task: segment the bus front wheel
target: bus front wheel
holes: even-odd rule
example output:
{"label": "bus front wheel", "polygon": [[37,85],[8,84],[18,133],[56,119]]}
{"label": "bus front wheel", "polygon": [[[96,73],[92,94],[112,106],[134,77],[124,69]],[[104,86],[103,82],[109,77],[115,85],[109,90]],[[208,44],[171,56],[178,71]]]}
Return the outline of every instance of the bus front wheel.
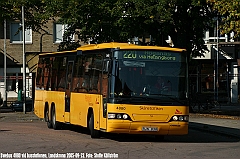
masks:
{"label": "bus front wheel", "polygon": [[100,132],[99,131],[94,129],[94,116],[92,113],[89,119],[89,127],[91,138],[99,138],[100,136]]}
{"label": "bus front wheel", "polygon": [[61,128],[61,123],[57,121],[56,120],[56,114],[55,107],[53,107],[52,112],[52,125],[54,130],[57,130]]}

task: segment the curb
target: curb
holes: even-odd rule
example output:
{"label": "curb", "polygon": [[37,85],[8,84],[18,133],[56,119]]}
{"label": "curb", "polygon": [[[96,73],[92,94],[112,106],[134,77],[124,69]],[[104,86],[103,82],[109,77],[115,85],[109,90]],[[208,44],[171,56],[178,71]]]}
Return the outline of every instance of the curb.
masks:
{"label": "curb", "polygon": [[41,121],[41,119],[36,116],[33,112],[26,112],[25,114],[22,112],[8,112],[6,113],[0,113],[0,121],[8,120],[15,121],[21,121],[19,122],[23,121],[27,122],[28,121],[32,122],[33,121],[37,121],[37,120]]}
{"label": "curb", "polygon": [[195,118],[195,117],[199,118],[203,118],[207,117],[208,118],[223,119],[229,119],[236,120],[240,120],[240,116],[232,115],[223,115],[219,114],[221,115],[212,113],[207,114],[201,113],[190,113],[189,116],[191,118]]}

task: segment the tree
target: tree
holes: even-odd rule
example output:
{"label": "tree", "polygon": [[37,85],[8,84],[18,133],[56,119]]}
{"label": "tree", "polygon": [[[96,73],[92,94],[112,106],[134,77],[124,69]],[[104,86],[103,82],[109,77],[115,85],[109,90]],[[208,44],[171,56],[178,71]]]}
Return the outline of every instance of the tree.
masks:
{"label": "tree", "polygon": [[227,34],[233,31],[235,33],[235,37],[238,37],[240,34],[240,0],[207,0],[213,5],[213,9],[217,12],[218,12],[220,17],[221,17],[221,22],[219,26],[221,31],[221,34]]}
{"label": "tree", "polygon": [[2,25],[2,22],[6,19],[11,19],[13,17],[12,10],[13,12],[13,7],[11,2],[8,0],[0,0],[0,13],[1,17],[0,15],[0,21]]}
{"label": "tree", "polygon": [[[210,26],[215,13],[211,9],[211,5],[204,0],[67,0],[12,0],[8,0],[9,4],[11,4],[13,9],[10,16],[21,20],[21,6],[25,5],[25,20],[26,26],[31,27],[33,31],[42,32],[46,32],[46,23],[51,19],[58,17],[58,21],[64,24],[67,24],[68,28],[64,36],[69,37],[74,34],[82,41],[91,41],[96,43],[116,41],[119,42],[126,42],[134,37],[138,37],[142,39],[142,45],[158,45],[165,46],[169,45],[165,41],[170,34],[175,47],[185,48],[194,56],[203,55],[203,53],[206,49],[203,39],[204,35],[203,34]],[[60,46],[61,50],[78,47],[78,41],[73,44],[70,38],[64,38],[69,40],[63,42]],[[151,43],[146,43],[145,39],[151,35],[152,39]]]}
{"label": "tree", "polygon": [[211,9],[211,6],[204,0],[146,0],[90,0],[80,1],[75,0],[65,1],[62,0],[62,6],[59,5],[59,16],[61,17],[60,21],[69,25],[72,34],[74,29],[79,29],[75,33],[79,35],[79,38],[85,41],[91,39],[95,42],[105,42],[114,41],[125,42],[129,39],[135,37],[145,38],[150,35],[154,40],[154,44],[166,46],[166,38],[169,34],[173,41],[175,47],[186,48],[189,52],[193,53],[193,56],[203,55],[206,49],[203,39],[205,30],[208,30],[215,14]]}
{"label": "tree", "polygon": [[[46,33],[47,31],[47,27],[46,25],[48,21],[52,19],[55,15],[53,10],[54,6],[50,5],[52,0],[48,1],[42,0],[0,0],[1,7],[0,9],[1,17],[0,22],[3,22],[4,19],[10,20],[15,20],[22,21],[22,6],[24,6],[24,11],[25,23],[26,27],[31,27],[32,30],[36,32],[43,33],[41,32]],[[23,28],[19,28],[20,31]]]}

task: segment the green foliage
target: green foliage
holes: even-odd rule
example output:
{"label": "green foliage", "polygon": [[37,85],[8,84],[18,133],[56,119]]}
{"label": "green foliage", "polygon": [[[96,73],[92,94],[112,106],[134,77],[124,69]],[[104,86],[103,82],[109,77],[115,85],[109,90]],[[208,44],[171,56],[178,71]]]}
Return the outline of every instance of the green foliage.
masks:
{"label": "green foliage", "polygon": [[220,29],[222,34],[230,33],[230,32],[234,31],[235,35],[235,37],[239,37],[240,35],[240,0],[208,0],[213,6],[213,7],[217,13],[218,12],[221,17]]}
{"label": "green foliage", "polygon": [[14,9],[12,3],[8,0],[0,0],[0,16],[1,14],[0,18],[0,22],[3,22],[5,18],[6,19],[9,19],[14,16],[13,15],[12,13]]}
{"label": "green foliage", "polygon": [[[142,39],[142,45],[158,45],[165,46],[169,45],[165,41],[170,34],[175,47],[186,48],[192,56],[202,55],[204,50],[206,49],[203,39],[204,35],[203,34],[211,24],[212,18],[214,14],[211,10],[211,6],[204,0],[66,0],[9,0],[5,2],[2,0],[0,3],[7,8],[11,8],[9,13],[8,13],[3,16],[10,17],[13,19],[21,19],[21,6],[25,5],[25,15],[26,25],[30,27],[35,31],[41,32],[46,30],[46,24],[50,19],[59,18],[55,20],[68,25],[68,30],[64,36],[69,37],[74,34],[77,35],[80,40],[86,42],[90,40],[94,43],[109,42],[113,41],[122,42],[126,42],[130,40],[134,37],[138,37]],[[77,47],[78,42],[72,43],[69,38],[65,38],[70,41],[64,41],[59,49],[64,50],[64,49]],[[152,40],[150,43],[145,41],[151,34]]]}
{"label": "green foliage", "polygon": [[27,27],[31,27],[33,31],[39,32],[46,32],[47,28],[46,23],[53,17],[54,13],[51,9],[50,5],[43,0],[0,0],[1,6],[0,11],[2,16],[0,20],[3,21],[4,19],[11,20],[17,20],[21,21],[22,19],[22,6],[24,6],[24,10],[25,24]]}
{"label": "green foliage", "polygon": [[[134,37],[145,38],[151,36],[153,40],[151,44],[165,46],[167,37],[169,34],[173,40],[175,47],[187,48],[190,53],[193,53],[193,56],[202,55],[206,48],[204,44],[203,37],[204,37],[203,33],[211,26],[211,22],[214,15],[211,10],[210,5],[204,0],[147,0],[93,0],[91,1],[87,0],[83,1],[77,0],[71,0],[61,4],[65,6],[59,6],[61,22],[68,24],[72,30],[78,29],[76,32],[81,40],[86,41],[92,39],[96,43],[114,41],[125,42]],[[143,41],[143,45],[147,44]]]}

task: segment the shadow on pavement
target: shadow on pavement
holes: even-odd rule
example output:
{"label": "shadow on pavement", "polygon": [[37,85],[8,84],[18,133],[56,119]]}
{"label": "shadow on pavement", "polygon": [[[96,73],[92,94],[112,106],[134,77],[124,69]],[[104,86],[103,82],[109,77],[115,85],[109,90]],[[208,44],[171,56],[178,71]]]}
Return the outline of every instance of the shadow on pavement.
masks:
{"label": "shadow on pavement", "polygon": [[[105,133],[101,132],[101,136],[99,140],[112,140],[120,142],[149,142],[160,143],[162,142],[167,143],[171,142],[182,143],[203,143],[234,142],[240,142],[240,137],[233,136],[233,134],[225,134],[224,132],[234,133],[238,134],[240,130],[239,129],[235,129],[223,127],[204,124],[191,122],[189,128],[189,134],[187,135],[183,135],[167,136],[163,137],[165,138],[160,140],[155,138],[155,136],[151,135],[147,135],[125,134],[117,134]],[[82,134],[89,135],[89,138],[91,138],[88,130],[89,129],[78,126],[72,125],[65,125],[63,129],[63,130],[68,131],[68,130],[76,132]],[[97,139],[93,139],[91,140],[95,140]]]}
{"label": "shadow on pavement", "polygon": [[13,131],[11,130],[0,130],[0,132]]}
{"label": "shadow on pavement", "polygon": [[[240,129],[234,128],[225,127],[199,123],[195,122],[189,122],[189,133],[188,135],[178,136],[167,136],[162,140],[157,140],[154,136],[148,135],[139,135],[119,134],[101,133],[101,137],[100,140],[103,139],[108,139],[120,142],[165,142],[188,143],[206,143],[229,142],[239,142],[240,140]],[[41,121],[32,113],[28,113],[27,115],[17,112],[13,112],[15,113],[11,113],[1,114],[6,116],[5,119],[9,122],[13,121],[14,122],[18,121],[20,125],[21,123],[22,122],[29,121],[33,122],[37,122]],[[85,134],[89,134],[88,129],[79,126],[71,125],[67,125],[65,124],[62,130],[63,131],[74,131],[78,133]],[[1,118],[0,122],[5,122],[5,120]],[[3,131],[8,131],[6,130],[0,130]],[[47,125],[46,128],[47,130]],[[89,136],[91,139],[90,135]]]}
{"label": "shadow on pavement", "polygon": [[226,136],[240,140],[240,129],[235,128],[225,127],[213,125],[206,124],[193,122],[189,122],[189,128],[192,129],[193,129],[206,132],[215,133],[213,134],[218,134]]}

